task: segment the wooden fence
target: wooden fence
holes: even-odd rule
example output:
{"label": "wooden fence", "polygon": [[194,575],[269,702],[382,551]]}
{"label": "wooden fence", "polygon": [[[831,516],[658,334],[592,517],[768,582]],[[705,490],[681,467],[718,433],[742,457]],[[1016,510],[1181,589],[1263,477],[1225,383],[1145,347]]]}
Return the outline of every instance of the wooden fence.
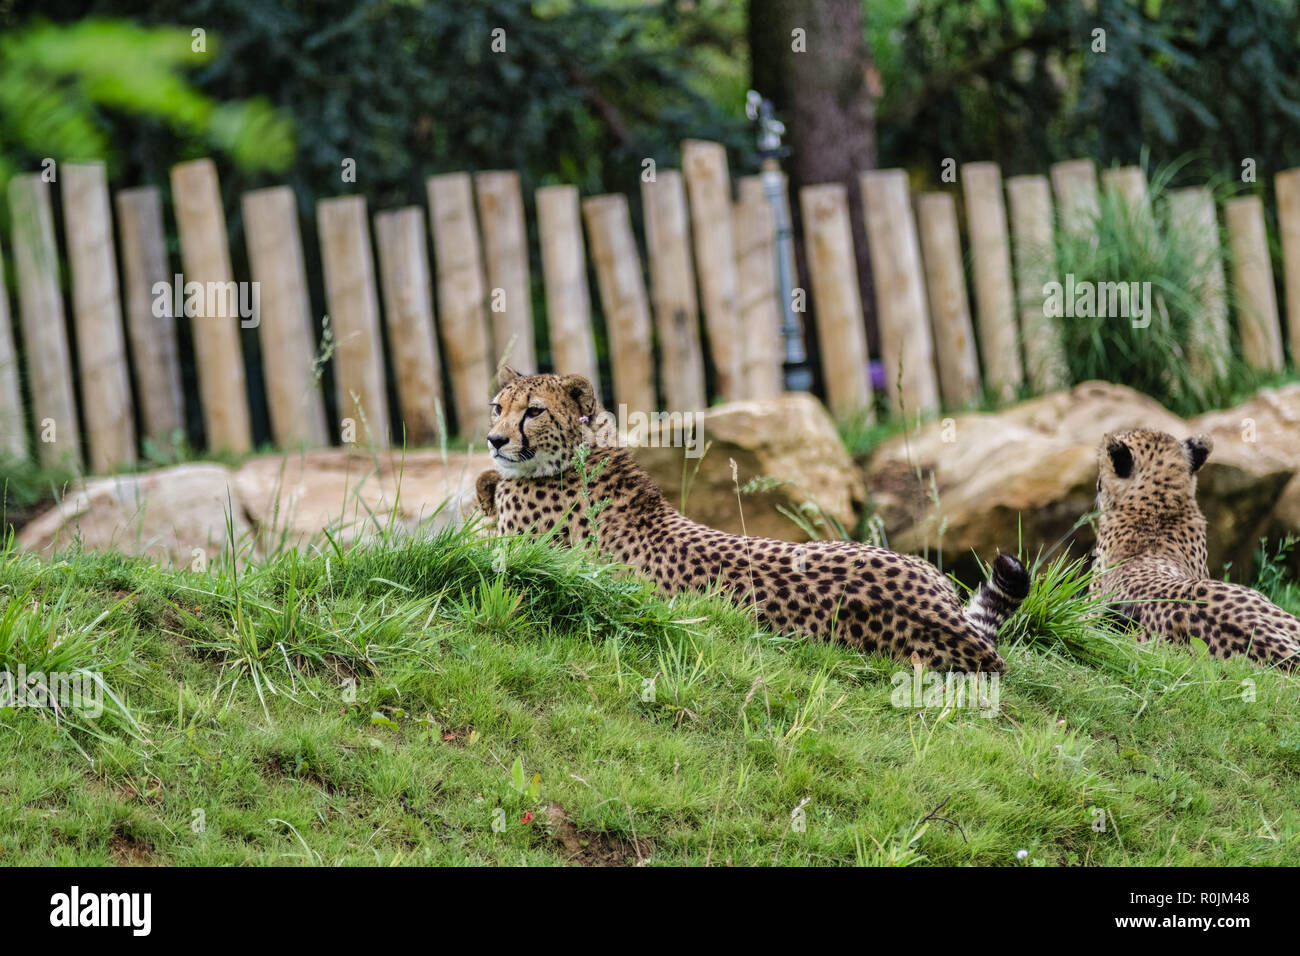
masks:
{"label": "wooden fence", "polygon": [[[625,195],[581,197],[571,185],[544,186],[535,194],[539,256],[531,256],[519,176],[511,171],[430,176],[426,204],[370,214],[360,195],[322,199],[315,210],[326,301],[313,303],[309,292],[299,211],[285,186],[258,190],[241,197],[249,276],[234,275],[215,164],[206,159],[174,167],[170,186],[183,284],[176,290],[161,191],[153,186],[110,192],[102,164],[59,164],[53,184],[38,174],[15,176],[8,188],[18,308],[11,314],[0,242],[0,451],[24,457],[32,442],[39,460],[108,472],[134,463],[140,438],[165,441],[186,421],[177,322],[188,323],[208,448],[244,453],[254,441],[239,323],[257,327],[270,432],[279,447],[322,446],[332,441],[382,447],[395,439],[421,445],[437,440],[441,409],[451,409],[465,437],[482,436],[494,371],[503,354],[521,371],[537,370],[530,269],[540,262],[552,368],[600,380],[592,316],[592,270],[605,321],[614,404],[687,411],[707,404],[703,335],[719,400],[763,398],[780,392],[783,349],[773,219],[759,177],[741,177],[734,191],[723,148],[714,142],[685,142],[681,171],[661,168],[641,186],[647,272]],[[1038,250],[1050,247],[1055,230],[1085,230],[1105,188],[1138,205],[1147,202],[1145,178],[1137,168],[1098,171],[1087,160],[1059,163],[1046,175],[1003,178],[995,163],[962,166],[960,192],[911,193],[903,170],[875,170],[861,175],[888,402],[919,413],[970,403],[985,385],[1008,398],[1025,382],[1041,392],[1064,382],[1064,355],[1044,315],[1042,289],[1052,270]],[[832,184],[805,186],[798,197],[828,405],[838,414],[862,410],[873,398],[845,187]],[[1257,368],[1280,369],[1284,352],[1262,204],[1250,196],[1225,203],[1244,355]],[[1211,318],[1192,348],[1195,361],[1211,361],[1230,336],[1216,209],[1208,189],[1191,187],[1168,196],[1178,235],[1203,241]],[[1277,174],[1276,185],[1290,342],[1300,342],[1300,168]],[[327,422],[319,369],[332,362],[338,422]],[[72,324],[65,324],[63,263],[68,271]],[[61,206],[65,244],[56,243],[55,198]],[[22,334],[21,376],[10,315]],[[390,417],[388,368],[398,406]]]}

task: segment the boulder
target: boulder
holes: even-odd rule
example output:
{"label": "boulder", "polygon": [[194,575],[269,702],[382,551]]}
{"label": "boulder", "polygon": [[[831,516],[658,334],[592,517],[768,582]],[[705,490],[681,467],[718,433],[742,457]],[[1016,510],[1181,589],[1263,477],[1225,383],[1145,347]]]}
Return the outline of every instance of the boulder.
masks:
{"label": "boulder", "polygon": [[124,553],[149,556],[161,563],[179,565],[204,564],[220,555],[229,543],[228,531],[232,530],[237,543],[245,539],[251,529],[233,486],[233,473],[217,464],[191,463],[151,472],[86,480],[47,512],[26,524],[16,537],[19,546],[47,557],[78,544],[87,551],[105,551],[115,549]]}
{"label": "boulder", "polygon": [[[1095,507],[1096,449],[1105,433],[1136,426],[1158,428],[1182,438],[1206,430],[1216,438],[1216,449],[1200,475],[1199,500],[1207,519],[1211,569],[1230,561],[1240,574],[1249,571],[1256,529],[1269,514],[1295,468],[1279,459],[1219,438],[1205,418],[1186,423],[1150,397],[1121,385],[1092,381],[991,414],[973,413],[937,420],[886,441],[872,453],[864,469],[868,496],[889,547],[930,555],[968,580],[977,576],[975,556],[988,561],[1000,550],[1019,550],[1028,556],[1059,544],[1082,557],[1095,542],[1091,524],[1078,522]],[[1300,446],[1300,429],[1293,442]]]}
{"label": "boulder", "polygon": [[329,528],[340,544],[371,536],[395,520],[404,532],[422,533],[464,520],[474,505],[473,482],[491,463],[485,454],[450,453],[445,460],[438,451],[380,452],[376,456],[347,449],[324,449],[291,455],[285,454],[252,458],[234,470],[216,464],[186,464],[135,475],[88,479],[50,510],[26,524],[17,536],[19,547],[49,555],[79,542],[87,550],[115,549],[128,554],[147,555],[162,563],[188,565],[217,558],[229,543],[228,528],[243,559],[254,558],[289,546],[306,550],[323,543],[322,529]]}
{"label": "boulder", "polygon": [[272,552],[283,543],[302,548],[322,541],[321,529],[328,528],[340,544],[375,535],[395,520],[404,532],[435,530],[463,521],[475,503],[473,487],[478,474],[492,466],[487,454],[449,453],[446,459],[436,450],[385,451],[374,454],[343,448],[330,448],[289,455],[255,458],[242,465],[234,474],[234,484],[249,521],[259,534],[259,545]]}
{"label": "boulder", "polygon": [[[1238,549],[1237,561],[1251,564],[1260,537],[1300,536],[1300,384],[1290,384],[1274,389],[1266,389],[1234,408],[1202,414],[1190,422],[1194,430],[1210,434],[1216,443],[1213,459],[1222,455],[1234,461],[1247,463],[1257,470],[1285,474],[1281,489],[1270,501],[1243,500],[1237,520],[1244,540]],[[1293,553],[1293,562],[1300,568],[1300,554]]]}
{"label": "boulder", "polygon": [[[771,399],[735,402],[715,407],[696,415],[698,430],[685,448],[678,428],[655,420],[628,439],[634,455],[658,485],[668,501],[696,521],[730,532],[795,541],[810,540],[807,532],[778,509],[802,516],[823,537],[833,537],[836,523],[852,534],[856,527],[857,509],[864,499],[863,482],[828,413],[817,399],[805,393],[788,393]],[[737,468],[733,479],[731,461]]]}

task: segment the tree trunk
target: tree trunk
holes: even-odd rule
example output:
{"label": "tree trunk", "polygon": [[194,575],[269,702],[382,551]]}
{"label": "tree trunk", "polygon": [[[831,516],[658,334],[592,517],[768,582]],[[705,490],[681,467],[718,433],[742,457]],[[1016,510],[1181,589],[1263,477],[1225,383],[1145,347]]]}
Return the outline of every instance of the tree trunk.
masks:
{"label": "tree trunk", "polygon": [[[793,151],[784,165],[791,182],[791,207],[796,220],[799,214],[797,191],[800,186],[832,182],[843,183],[848,190],[852,231],[869,346],[873,353],[880,354],[865,226],[858,173],[876,166],[876,144],[874,126],[875,98],[869,85],[872,66],[865,40],[862,0],[749,0],[749,35],[754,88],[771,100],[787,128],[787,142]],[[802,244],[797,247],[801,287],[809,289]],[[813,323],[805,322],[805,333],[809,338],[810,354],[816,354]]]}

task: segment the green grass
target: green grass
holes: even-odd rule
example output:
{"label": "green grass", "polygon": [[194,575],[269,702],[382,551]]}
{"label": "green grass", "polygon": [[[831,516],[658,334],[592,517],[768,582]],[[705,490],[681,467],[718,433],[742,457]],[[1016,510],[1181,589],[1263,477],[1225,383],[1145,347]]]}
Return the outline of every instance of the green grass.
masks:
{"label": "green grass", "polygon": [[389,541],[307,557],[285,554],[237,574],[221,561],[204,573],[166,570],[119,555],[73,554],[54,562],[0,549],[0,664],[91,670],[112,693],[100,718],[31,708],[0,709],[0,863],[7,864],[637,864],[1278,864],[1294,862],[1300,843],[1300,680],[1244,662],[1213,662],[1172,647],[1140,646],[1096,620],[1081,568],[1058,563],[1040,568],[1027,609],[1003,633],[1008,668],[996,717],[971,709],[894,707],[895,677],[910,679],[910,666],[758,630],[745,612],[714,596],[662,599],[643,581],[539,543],[483,541],[471,531],[447,531],[425,541]]}

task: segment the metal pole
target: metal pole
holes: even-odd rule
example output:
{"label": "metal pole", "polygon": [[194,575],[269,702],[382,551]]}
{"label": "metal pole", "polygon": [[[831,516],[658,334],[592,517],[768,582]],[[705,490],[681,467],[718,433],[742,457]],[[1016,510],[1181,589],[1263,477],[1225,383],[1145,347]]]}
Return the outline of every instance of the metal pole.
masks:
{"label": "metal pole", "polygon": [[747,97],[746,111],[749,118],[757,124],[757,141],[759,154],[762,158],[761,173],[764,191],[772,211],[776,235],[776,263],[783,318],[782,331],[785,347],[784,376],[786,390],[792,391],[811,391],[812,375],[808,364],[801,322],[793,306],[793,293],[796,282],[792,224],[784,187],[784,177],[778,160],[789,152],[781,146],[781,137],[785,131],[784,124],[775,119],[771,102],[751,89]]}

